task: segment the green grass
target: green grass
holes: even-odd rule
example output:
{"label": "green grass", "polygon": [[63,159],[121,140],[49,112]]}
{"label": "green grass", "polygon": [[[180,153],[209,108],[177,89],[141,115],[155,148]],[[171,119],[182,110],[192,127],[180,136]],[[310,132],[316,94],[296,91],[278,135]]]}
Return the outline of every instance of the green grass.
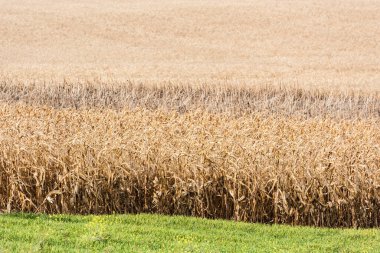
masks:
{"label": "green grass", "polygon": [[2,214],[0,218],[0,252],[298,252],[375,252],[380,251],[380,230],[374,229],[361,230],[349,229],[326,229],[306,227],[295,227],[280,225],[272,225],[252,224],[229,221],[215,220],[209,220],[185,217],[173,217],[143,214],[139,215],[76,216],[63,215]]}

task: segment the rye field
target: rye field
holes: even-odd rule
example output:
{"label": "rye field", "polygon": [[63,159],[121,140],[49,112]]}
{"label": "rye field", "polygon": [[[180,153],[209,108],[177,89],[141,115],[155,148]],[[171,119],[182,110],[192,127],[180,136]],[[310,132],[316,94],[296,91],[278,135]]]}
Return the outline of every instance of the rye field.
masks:
{"label": "rye field", "polygon": [[153,1],[74,1],[22,0],[15,2],[0,0],[0,213],[20,212],[54,214],[105,214],[148,213],[189,216],[250,222],[333,227],[380,227],[380,4],[378,0],[267,1],[171,1],[167,0]]}

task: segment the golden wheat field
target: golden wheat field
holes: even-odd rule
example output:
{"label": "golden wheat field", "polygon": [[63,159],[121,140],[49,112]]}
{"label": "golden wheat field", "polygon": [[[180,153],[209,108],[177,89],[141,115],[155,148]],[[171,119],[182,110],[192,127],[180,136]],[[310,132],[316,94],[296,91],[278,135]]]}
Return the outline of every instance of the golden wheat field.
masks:
{"label": "golden wheat field", "polygon": [[254,222],[295,224],[334,227],[379,227],[380,222],[380,2],[376,0],[268,1],[115,1],[47,1],[23,0],[15,2],[0,0],[0,212],[89,213],[137,213],[141,212],[186,215]]}

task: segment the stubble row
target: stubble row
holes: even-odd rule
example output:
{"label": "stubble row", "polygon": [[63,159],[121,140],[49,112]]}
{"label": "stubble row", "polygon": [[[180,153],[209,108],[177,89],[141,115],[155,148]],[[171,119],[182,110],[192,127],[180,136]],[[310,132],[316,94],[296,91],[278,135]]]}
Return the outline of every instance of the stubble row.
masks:
{"label": "stubble row", "polygon": [[122,82],[103,82],[99,80],[84,82],[65,81],[52,83],[48,82],[44,83],[32,82],[26,83],[13,80],[1,79],[0,84],[0,102],[11,104],[22,104],[38,106],[49,106],[55,108],[73,108],[77,109],[92,108],[111,108],[116,110],[142,108],[153,110],[175,111],[181,113],[190,112],[196,110],[202,110],[212,113],[229,113],[233,115],[243,115],[249,113],[257,113],[269,115],[290,116],[296,116],[303,119],[319,117],[329,117],[344,119],[372,118],[373,117],[380,118],[380,93],[365,91],[349,91],[306,88],[284,86],[278,85],[258,84],[254,85],[242,84],[231,85],[227,84],[220,84],[208,85],[200,83],[196,84],[150,83]]}

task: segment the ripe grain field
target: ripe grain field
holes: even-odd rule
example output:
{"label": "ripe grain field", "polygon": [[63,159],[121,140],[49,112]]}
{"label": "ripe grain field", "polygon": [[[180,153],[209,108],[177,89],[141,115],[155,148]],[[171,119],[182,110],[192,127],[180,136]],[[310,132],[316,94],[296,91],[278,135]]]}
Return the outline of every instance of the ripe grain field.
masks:
{"label": "ripe grain field", "polygon": [[334,227],[379,227],[380,217],[380,5],[378,1],[254,1],[122,1],[19,1],[15,3],[0,1],[0,212],[28,212],[93,214],[142,212],[231,219],[254,222],[295,224]]}

